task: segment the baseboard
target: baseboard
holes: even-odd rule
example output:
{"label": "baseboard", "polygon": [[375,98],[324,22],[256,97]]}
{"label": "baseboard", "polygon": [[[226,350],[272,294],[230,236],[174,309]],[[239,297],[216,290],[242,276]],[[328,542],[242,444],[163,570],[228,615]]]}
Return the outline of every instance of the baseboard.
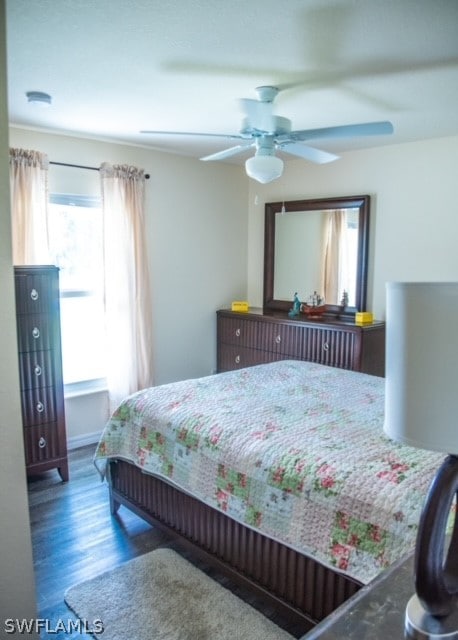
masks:
{"label": "baseboard", "polygon": [[67,441],[67,449],[71,450],[92,444],[96,445],[98,442],[103,431],[94,432],[70,437]]}

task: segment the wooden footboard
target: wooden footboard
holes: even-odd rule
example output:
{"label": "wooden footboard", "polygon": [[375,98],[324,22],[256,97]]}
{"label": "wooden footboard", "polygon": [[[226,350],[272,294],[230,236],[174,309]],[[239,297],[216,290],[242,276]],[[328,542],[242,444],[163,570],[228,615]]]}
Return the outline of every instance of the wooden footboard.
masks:
{"label": "wooden footboard", "polygon": [[314,560],[239,523],[161,480],[124,461],[110,461],[109,469],[110,501],[113,514],[123,504],[148,521],[166,530],[205,554],[206,559],[210,558],[227,574],[261,593],[285,613],[296,616],[311,627],[329,614],[363,586],[355,580],[333,571]]}

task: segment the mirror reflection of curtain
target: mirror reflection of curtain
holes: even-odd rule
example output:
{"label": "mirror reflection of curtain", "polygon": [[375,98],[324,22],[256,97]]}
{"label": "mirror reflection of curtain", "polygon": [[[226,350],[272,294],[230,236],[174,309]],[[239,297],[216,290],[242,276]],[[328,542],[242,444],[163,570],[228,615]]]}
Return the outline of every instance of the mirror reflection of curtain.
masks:
{"label": "mirror reflection of curtain", "polygon": [[46,154],[37,151],[14,148],[9,149],[11,208],[12,240],[13,264],[20,265],[49,264],[49,247],[47,214],[48,192],[48,170],[49,162]]}
{"label": "mirror reflection of curtain", "polygon": [[144,208],[145,178],[143,170],[127,165],[111,165],[103,162],[100,170],[104,218],[105,276],[106,315],[109,361],[107,365],[107,379],[111,410],[115,409],[124,397],[138,390],[152,385],[152,317],[151,296],[145,238],[146,237]]}
{"label": "mirror reflection of curtain", "polygon": [[347,214],[345,209],[340,210],[329,210],[325,214],[323,253],[322,284],[322,290],[326,302],[333,304],[339,304],[342,298],[344,290],[348,291],[347,285],[348,261],[348,244],[346,239],[347,229]]}

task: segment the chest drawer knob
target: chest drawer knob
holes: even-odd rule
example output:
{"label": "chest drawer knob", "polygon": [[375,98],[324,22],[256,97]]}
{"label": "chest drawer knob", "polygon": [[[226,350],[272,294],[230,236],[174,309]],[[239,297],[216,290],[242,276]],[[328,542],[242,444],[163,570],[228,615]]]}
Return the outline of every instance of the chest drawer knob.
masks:
{"label": "chest drawer knob", "polygon": [[240,363],[240,355],[237,355],[235,358],[235,363],[238,364]]}
{"label": "chest drawer knob", "polygon": [[236,337],[240,337],[241,333],[241,329],[239,328],[237,328],[235,332]]}
{"label": "chest drawer knob", "polygon": [[328,352],[329,350],[329,343],[325,342],[322,347],[323,349],[323,351]]}
{"label": "chest drawer knob", "polygon": [[30,296],[33,301],[34,301],[38,300],[39,296],[38,291],[34,288],[33,288],[30,293]]}
{"label": "chest drawer knob", "polygon": [[46,441],[44,437],[40,437],[38,444],[39,448],[41,448],[42,449],[46,447]]}
{"label": "chest drawer knob", "polygon": [[36,408],[37,412],[39,412],[40,413],[44,411],[44,407],[43,403],[39,401],[38,403],[37,401]]}
{"label": "chest drawer knob", "polygon": [[279,335],[277,335],[275,339],[276,344],[280,344],[281,342],[281,336]]}
{"label": "chest drawer knob", "polygon": [[36,327],[34,327],[32,331],[32,335],[34,339],[38,339],[40,336],[40,332],[38,328]]}
{"label": "chest drawer knob", "polygon": [[41,375],[42,374],[42,370],[41,368],[37,363],[34,368],[34,372],[37,377]]}

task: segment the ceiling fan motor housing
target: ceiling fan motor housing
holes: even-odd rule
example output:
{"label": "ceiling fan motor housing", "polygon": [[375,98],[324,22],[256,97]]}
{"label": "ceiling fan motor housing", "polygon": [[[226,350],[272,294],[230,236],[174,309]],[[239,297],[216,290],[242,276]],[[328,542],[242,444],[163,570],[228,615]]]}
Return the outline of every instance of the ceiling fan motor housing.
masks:
{"label": "ceiling fan motor housing", "polygon": [[289,134],[291,130],[291,121],[285,117],[277,116],[271,116],[272,130],[270,131],[259,130],[252,127],[249,118],[244,118],[242,122],[242,127],[240,131],[240,135],[248,137],[260,137],[264,135],[282,135]]}
{"label": "ceiling fan motor housing", "polygon": [[275,98],[279,92],[279,88],[272,86],[260,86],[255,89],[258,96],[259,101],[264,102],[273,102]]}

